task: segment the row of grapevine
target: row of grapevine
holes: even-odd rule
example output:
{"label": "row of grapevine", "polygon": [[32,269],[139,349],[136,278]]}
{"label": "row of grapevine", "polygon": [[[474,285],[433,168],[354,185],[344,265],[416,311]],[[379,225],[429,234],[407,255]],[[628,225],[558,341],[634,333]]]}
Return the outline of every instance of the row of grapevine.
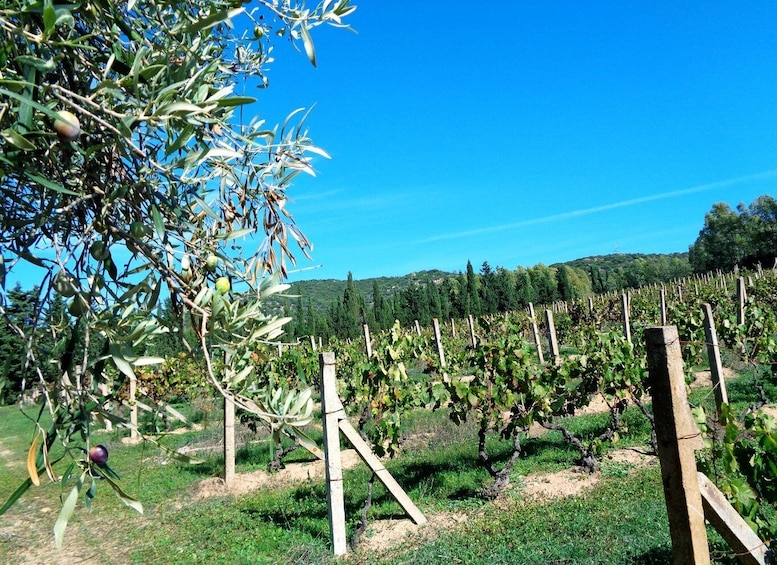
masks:
{"label": "row of grapevine", "polygon": [[[634,405],[652,422],[644,334],[645,328],[661,324],[678,326],[686,369],[689,373],[703,364],[708,340],[704,332],[704,310],[707,303],[713,313],[727,358],[756,365],[757,387],[773,376],[777,358],[777,275],[769,272],[723,275],[687,280],[665,287],[646,287],[627,294],[609,295],[542,308],[545,315],[535,317],[531,310],[443,324],[428,328],[395,326],[372,336],[366,327],[364,340],[331,340],[325,348],[335,353],[338,393],[360,433],[378,455],[392,457],[400,453],[404,418],[416,409],[445,410],[453,423],[473,422],[477,430],[477,458],[493,478],[481,491],[486,498],[497,497],[509,483],[511,470],[521,453],[524,434],[533,425],[555,430],[580,451],[579,464],[595,472],[602,449],[624,432],[624,412]],[[777,497],[771,482],[777,475],[777,437],[773,421],[753,407],[743,416],[727,408],[718,416],[705,414],[699,407],[693,411],[713,447],[700,463],[761,535],[770,540],[777,529],[770,513]],[[318,385],[320,343],[311,338],[292,346],[272,345],[254,355],[256,390],[273,390],[279,410]],[[608,410],[608,422],[596,437],[578,437],[566,426],[567,418],[590,404],[594,398],[603,398]],[[291,436],[296,442],[310,443],[297,426],[281,426],[275,436],[280,458],[289,450],[282,447],[281,435]],[[494,457],[493,449],[500,442],[507,446],[509,457]]]}
{"label": "row of grapevine", "polygon": [[[453,320],[436,336],[433,329],[394,327],[363,340],[333,341],[327,345],[336,355],[340,393],[346,407],[359,422],[359,429],[381,455],[395,455],[400,447],[403,416],[415,408],[446,409],[454,422],[475,421],[479,431],[479,458],[494,478],[495,486],[487,489],[488,496],[496,496],[506,484],[512,462],[520,453],[520,434],[534,424],[558,430],[580,450],[580,463],[590,470],[597,469],[596,457],[605,442],[616,440],[623,427],[622,414],[629,405],[637,405],[649,418],[643,330],[664,320],[679,328],[689,369],[703,361],[704,345],[702,303],[712,303],[724,343],[744,359],[764,365],[774,362],[774,328],[770,326],[774,310],[774,272],[748,274],[747,316],[743,322],[733,293],[737,285],[731,275],[678,281],[675,286],[642,288],[627,295],[608,295],[546,309],[556,314],[537,321],[524,311],[478,319],[475,339]],[[564,418],[590,403],[595,396],[602,396],[610,410],[610,425],[598,438],[582,441],[563,426]],[[267,362],[265,374],[276,379],[277,367],[287,363],[286,375],[301,376],[306,385],[315,386],[315,341],[285,349],[278,358]],[[513,455],[502,468],[496,468],[486,447],[486,438],[495,435],[511,444]],[[536,322],[541,336],[555,333],[567,354],[554,357],[551,345],[544,337],[539,347],[549,347],[553,362],[541,363],[532,328]],[[628,315],[629,331],[624,333],[624,313]]]}

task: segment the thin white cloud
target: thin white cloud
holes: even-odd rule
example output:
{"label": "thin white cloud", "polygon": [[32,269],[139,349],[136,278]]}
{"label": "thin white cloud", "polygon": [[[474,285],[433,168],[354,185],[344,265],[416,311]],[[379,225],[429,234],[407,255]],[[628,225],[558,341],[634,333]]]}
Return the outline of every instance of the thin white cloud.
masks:
{"label": "thin white cloud", "polygon": [[373,222],[381,218],[395,218],[414,209],[417,205],[416,200],[407,194],[399,191],[385,192],[371,192],[364,195],[343,189],[337,189],[321,193],[322,197],[313,197],[313,195],[293,198],[294,203],[301,203],[306,200],[297,211],[312,217],[318,217],[331,223],[333,217],[339,218],[343,221],[352,221],[353,216],[358,216],[366,218]]}
{"label": "thin white cloud", "polygon": [[419,243],[430,243],[438,241],[457,239],[485,234],[496,233],[524,227],[553,222],[641,204],[648,202],[672,198],[689,194],[737,185],[742,183],[777,178],[777,170],[771,170],[765,172],[719,181],[685,189],[657,194],[614,203],[531,219],[513,223],[470,230],[456,232],[434,236],[424,239]]}
{"label": "thin white cloud", "polygon": [[302,195],[292,194],[291,197],[294,202],[308,201],[312,200],[325,199],[329,199],[343,192],[343,189],[332,189],[327,191],[321,192],[310,192]]}

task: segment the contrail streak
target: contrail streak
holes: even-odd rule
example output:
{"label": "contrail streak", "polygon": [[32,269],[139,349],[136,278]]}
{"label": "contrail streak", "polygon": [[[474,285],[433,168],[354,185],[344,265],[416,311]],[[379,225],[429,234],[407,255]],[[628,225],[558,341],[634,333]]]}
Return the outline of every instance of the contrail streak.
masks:
{"label": "contrail streak", "polygon": [[428,243],[438,241],[455,239],[510,230],[518,228],[558,221],[636,205],[658,200],[666,199],[709,190],[731,186],[751,181],[777,178],[777,169],[764,172],[715,182],[684,189],[652,195],[594,207],[556,214],[539,218],[535,218],[513,223],[433,236],[425,239],[420,243]]}

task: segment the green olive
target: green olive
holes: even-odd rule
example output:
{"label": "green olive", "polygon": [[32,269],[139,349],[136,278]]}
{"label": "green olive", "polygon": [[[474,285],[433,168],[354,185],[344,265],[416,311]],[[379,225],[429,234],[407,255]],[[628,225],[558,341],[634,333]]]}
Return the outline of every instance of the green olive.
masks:
{"label": "green olive", "polygon": [[53,126],[59,138],[65,141],[73,141],[79,136],[81,132],[79,119],[74,114],[66,110],[63,110],[58,112]]}
{"label": "green olive", "polygon": [[206,270],[210,272],[214,272],[218,267],[219,259],[215,254],[209,254],[206,259]]}
{"label": "green olive", "polygon": [[88,305],[83,297],[79,295],[77,295],[72,298],[68,304],[68,311],[71,315],[75,317],[79,317],[86,313],[88,309]]}
{"label": "green olive", "polygon": [[54,288],[57,293],[66,298],[74,296],[76,292],[76,286],[75,281],[69,273],[62,271],[55,276],[54,283]]}
{"label": "green olive", "polygon": [[103,241],[99,240],[94,241],[90,247],[90,253],[93,258],[98,261],[104,261],[110,257],[110,253]]}
{"label": "green olive", "polygon": [[231,287],[230,280],[226,277],[219,277],[215,284],[216,291],[221,294],[224,294],[230,291]]}
{"label": "green olive", "polygon": [[130,233],[135,239],[139,239],[143,238],[146,234],[146,229],[144,223],[137,221],[135,221],[130,224]]}

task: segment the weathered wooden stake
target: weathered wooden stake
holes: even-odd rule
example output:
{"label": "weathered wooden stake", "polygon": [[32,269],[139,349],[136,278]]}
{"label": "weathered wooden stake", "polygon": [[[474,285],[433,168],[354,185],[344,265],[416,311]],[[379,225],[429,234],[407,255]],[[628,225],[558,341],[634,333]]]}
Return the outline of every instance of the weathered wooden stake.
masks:
{"label": "weathered wooden stake", "polygon": [[545,309],[549,344],[550,344],[550,349],[554,364],[558,366],[561,362],[559,347],[557,340],[554,323],[553,314],[551,310]]}
{"label": "weathered wooden stake", "polygon": [[767,561],[767,549],[764,543],[728,501],[725,496],[701,471],[697,473],[703,503],[704,513],[707,520],[735,552],[740,562],[747,565],[764,565]]}
{"label": "weathered wooden stake", "polygon": [[335,358],[334,352],[324,352],[319,355],[321,378],[323,424],[326,470],[328,515],[332,545],[333,554],[337,556],[344,555],[347,550],[345,520],[344,494],[342,472],[342,464],[340,451],[339,420],[346,417],[341,403],[336,392],[335,375],[336,377]]}
{"label": "weathered wooden stake", "polygon": [[363,324],[363,330],[365,342],[365,352],[368,359],[372,357],[372,347],[369,328],[368,324]]}
{"label": "weathered wooden stake", "polygon": [[421,336],[421,330],[420,325],[418,320],[414,320],[414,325],[417,335]]}
{"label": "weathered wooden stake", "polygon": [[545,357],[542,353],[542,341],[540,338],[540,331],[537,327],[537,318],[534,314],[534,305],[529,301],[529,318],[531,321],[531,330],[534,337],[534,345],[537,349],[537,359],[539,360],[540,364],[545,363]]}
{"label": "weathered wooden stake", "polygon": [[231,487],[234,482],[235,474],[235,458],[236,454],[235,445],[235,405],[233,401],[225,396],[224,399],[224,427],[223,431],[224,447],[224,480],[227,487]]}
{"label": "weathered wooden stake", "polygon": [[[110,393],[108,385],[104,383],[98,383],[98,389],[100,393],[103,397],[107,397]],[[105,431],[113,431],[113,424],[108,418],[104,419]],[[105,404],[103,407],[105,408]]]}
{"label": "weathered wooden stake", "polygon": [[712,306],[708,303],[704,303],[702,306],[704,313],[704,325],[708,357],[710,366],[712,384],[718,413],[721,414],[721,408],[723,404],[728,404],[727,392],[723,374],[723,370],[715,324],[712,314]]}
{"label": "weathered wooden stake", "polygon": [[667,325],[666,300],[666,293],[664,288],[662,287],[660,291],[660,325],[663,326]]}
{"label": "weathered wooden stake", "polygon": [[745,312],[746,290],[745,286],[744,277],[740,276],[737,280],[737,302],[738,306],[737,311],[737,324],[742,326],[745,322]]}
{"label": "weathered wooden stake", "polygon": [[346,437],[356,450],[359,456],[369,467],[403,509],[417,525],[425,524],[427,520],[384,466],[348,420],[336,390],[335,355],[331,352],[320,353],[322,410],[324,422],[324,434],[328,512],[333,551],[334,555],[343,555],[347,552],[346,538],[344,497],[341,456],[340,451],[340,431]]}
{"label": "weathered wooden stake", "polygon": [[369,445],[362,439],[360,435],[347,419],[343,418],[338,421],[339,428],[356,450],[363,462],[367,464],[372,471],[403,509],[418,526],[424,524],[428,521],[411,500],[378,458],[372,451]]}
{"label": "weathered wooden stake", "polygon": [[622,297],[622,308],[623,330],[627,342],[631,343],[630,319],[629,306],[629,298],[627,294],[623,292]]}
{"label": "weathered wooden stake", "polygon": [[469,332],[470,346],[474,347],[476,339],[475,335],[474,322],[474,317],[470,314],[467,319],[468,320]]}
{"label": "weathered wooden stake", "polygon": [[139,435],[137,430],[138,424],[137,388],[137,379],[131,377],[129,384],[130,421],[132,425],[130,429],[130,438],[131,442],[137,442],[139,439]]}
{"label": "weathered wooden stake", "polygon": [[535,312],[534,308],[533,303],[530,302],[528,306],[535,346],[536,347],[538,359],[541,365],[545,363],[544,357],[542,349],[541,339],[536,320]]}
{"label": "weathered wooden stake", "polygon": [[680,343],[677,328],[673,326],[646,328],[645,333],[650,384],[652,392],[657,444],[673,549],[673,560],[676,565],[710,564],[710,559],[701,496],[699,489],[694,452],[694,446],[698,440],[699,432],[692,418],[688,404]]}
{"label": "weathered wooden stake", "polygon": [[444,371],[446,365],[443,345],[441,339],[441,335],[440,326],[437,318],[433,318],[433,327],[434,337],[437,348],[438,355],[440,362],[441,367]]}

